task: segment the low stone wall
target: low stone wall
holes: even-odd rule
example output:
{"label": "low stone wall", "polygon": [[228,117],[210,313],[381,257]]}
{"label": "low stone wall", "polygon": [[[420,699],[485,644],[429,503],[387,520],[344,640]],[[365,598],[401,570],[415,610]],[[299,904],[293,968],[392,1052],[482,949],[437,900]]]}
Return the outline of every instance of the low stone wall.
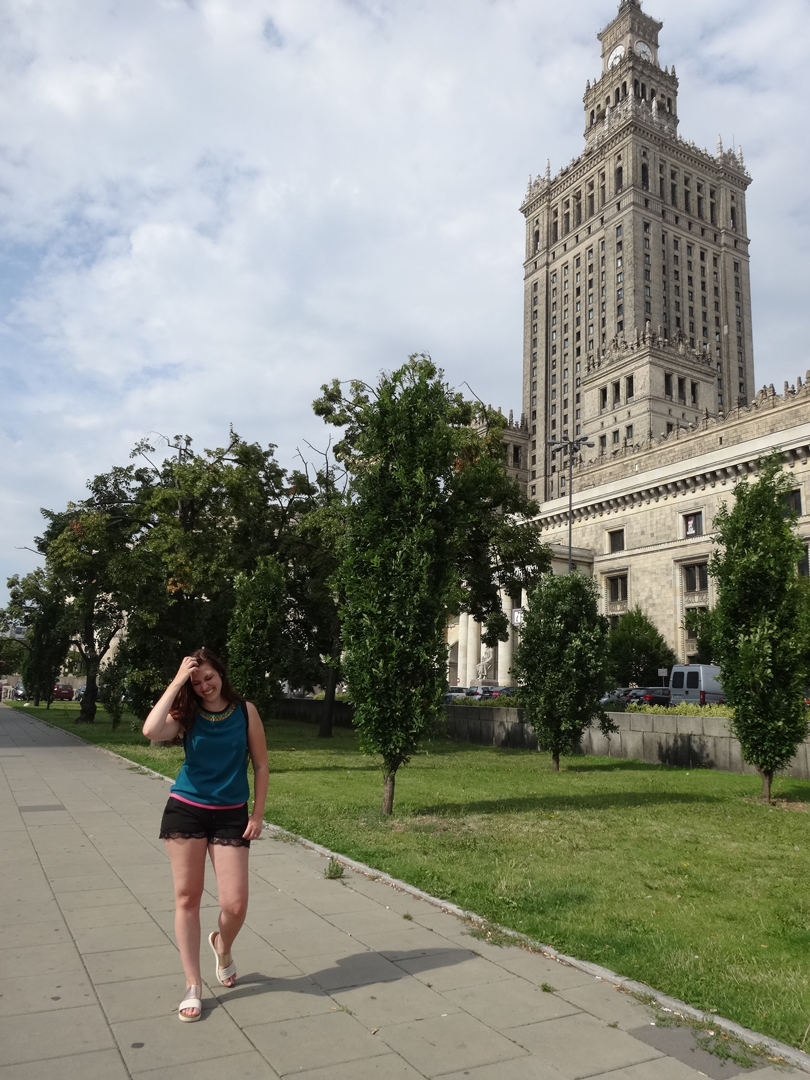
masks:
{"label": "low stone wall", "polygon": [[[606,739],[596,727],[586,731],[581,744],[581,753],[691,768],[706,768],[756,775],[756,769],[744,763],[739,742],[730,734],[726,719],[713,717],[633,713],[609,713],[619,732]],[[451,738],[478,744],[517,748],[536,749],[537,743],[532,727],[525,719],[523,710],[446,706],[447,732]],[[810,742],[805,742],[784,774],[799,779],[810,779]]]}

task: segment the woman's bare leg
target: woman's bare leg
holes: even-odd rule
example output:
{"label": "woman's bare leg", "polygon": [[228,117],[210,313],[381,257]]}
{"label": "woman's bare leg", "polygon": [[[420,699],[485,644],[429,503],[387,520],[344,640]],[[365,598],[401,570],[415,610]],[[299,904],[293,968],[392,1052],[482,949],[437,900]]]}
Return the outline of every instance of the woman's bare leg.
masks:
{"label": "woman's bare leg", "polygon": [[[219,934],[215,939],[216,948],[219,955],[219,966],[225,968],[232,962],[231,949],[234,941],[245,920],[248,901],[248,865],[249,849],[245,847],[235,847],[224,845],[210,844],[208,849],[217,880],[220,914],[218,922]],[[235,976],[225,984],[231,986],[237,981]]]}
{"label": "woman's bare leg", "polygon": [[[175,934],[185,974],[187,987],[202,985],[200,966],[200,906],[204,883],[205,861],[207,842],[206,838],[166,839],[165,844],[171,862],[174,882],[175,900]],[[197,1009],[185,1009],[184,1015],[195,1015]]]}

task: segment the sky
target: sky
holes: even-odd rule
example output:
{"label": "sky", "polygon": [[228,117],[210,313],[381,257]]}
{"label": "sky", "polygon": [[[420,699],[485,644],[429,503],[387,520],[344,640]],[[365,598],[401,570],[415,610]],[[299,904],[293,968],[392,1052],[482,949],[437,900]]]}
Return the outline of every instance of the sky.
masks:
{"label": "sky", "polygon": [[[465,383],[485,402],[520,412],[524,225],[519,211],[529,175],[558,169],[584,149],[584,83],[600,74],[598,33],[617,13],[613,0],[337,0],[0,0],[0,605],[6,578],[40,563],[28,547],[41,527],[40,507],[57,509],[84,496],[87,479],[129,459],[131,446],[144,437],[190,435],[198,448],[224,445],[231,424],[246,440],[276,444],[282,464],[326,445],[329,433],[310,410],[321,384],[333,378],[370,380],[427,350],[456,387]],[[806,73],[810,65],[810,4],[805,0],[644,0],[644,10],[662,20],[660,63],[677,66],[682,136],[704,147],[741,144],[753,182],[748,197],[757,386],[793,380],[810,366],[807,336],[810,307],[810,141],[805,136]]]}

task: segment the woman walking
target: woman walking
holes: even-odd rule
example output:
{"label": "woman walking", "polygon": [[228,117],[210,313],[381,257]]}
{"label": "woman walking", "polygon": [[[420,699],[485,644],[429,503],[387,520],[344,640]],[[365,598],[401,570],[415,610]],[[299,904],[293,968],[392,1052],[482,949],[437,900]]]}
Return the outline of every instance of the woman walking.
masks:
{"label": "woman walking", "polygon": [[[194,1022],[201,1018],[200,905],[203,891],[206,853],[210,856],[217,882],[220,910],[218,926],[207,939],[216,957],[215,977],[221,985],[232,988],[236,981],[236,967],[231,955],[233,943],[245,920],[248,900],[248,851],[251,841],[261,835],[269,774],[264,728],[254,705],[241,701],[229,683],[224,666],[214,654],[203,647],[184,659],[175,678],[147,717],[142,734],[153,741],[170,741],[181,735],[187,756],[168,799],[160,828],[171,862],[176,903],[175,933],[186,977],[186,996],[177,1009],[180,1021]],[[254,773],[254,805],[252,814],[248,814],[249,791],[246,756],[250,756]]]}

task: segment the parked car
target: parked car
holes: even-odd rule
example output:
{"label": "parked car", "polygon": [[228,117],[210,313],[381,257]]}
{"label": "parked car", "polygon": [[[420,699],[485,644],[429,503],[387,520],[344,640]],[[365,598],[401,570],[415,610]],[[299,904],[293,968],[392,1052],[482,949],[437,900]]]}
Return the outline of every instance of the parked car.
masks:
{"label": "parked car", "polygon": [[443,699],[445,704],[463,704],[462,699],[468,694],[468,687],[451,686],[445,693]]}
{"label": "parked car", "polygon": [[86,692],[86,685],[82,685],[75,689],[74,699],[78,702],[81,702]]}
{"label": "parked car", "polygon": [[645,688],[637,688],[629,692],[626,699],[628,703],[633,702],[647,705],[670,706],[670,692],[668,687],[647,687]]}
{"label": "parked car", "polygon": [[21,682],[16,684],[13,691],[13,696],[14,700],[22,701],[26,699],[26,692],[22,683]]}
{"label": "parked car", "polygon": [[492,687],[488,686],[481,686],[477,687],[471,687],[466,691],[466,696],[471,697],[477,700],[481,700],[485,698],[490,698],[494,696]]}
{"label": "parked car", "polygon": [[675,665],[672,670],[670,678],[670,703],[674,705],[680,703],[687,703],[703,705],[712,704],[725,704],[725,698],[721,682],[721,669],[715,665]]}
{"label": "parked car", "polygon": [[600,704],[604,706],[615,704],[622,704],[626,702],[630,693],[632,692],[632,688],[620,688],[615,690],[607,692],[600,700]]}
{"label": "parked car", "polygon": [[74,690],[72,686],[65,684],[59,684],[54,687],[53,694],[53,700],[63,700],[72,701],[74,697]]}
{"label": "parked car", "polygon": [[498,687],[492,688],[492,696],[503,698],[518,696],[519,689],[516,687],[507,686],[509,687]]}

